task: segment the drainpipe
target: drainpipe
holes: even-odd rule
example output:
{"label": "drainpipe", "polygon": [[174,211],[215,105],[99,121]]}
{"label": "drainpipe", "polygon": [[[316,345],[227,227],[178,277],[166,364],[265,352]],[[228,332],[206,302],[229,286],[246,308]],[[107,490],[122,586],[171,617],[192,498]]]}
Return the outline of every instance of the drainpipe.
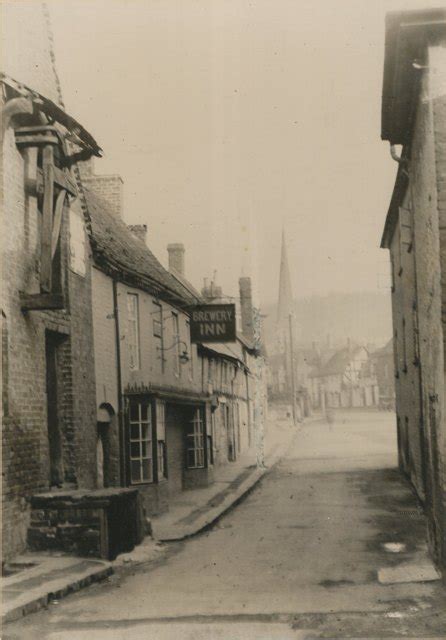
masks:
{"label": "drainpipe", "polygon": [[[238,365],[236,365],[235,370],[234,376],[232,377],[231,384],[232,406],[232,429],[234,448],[234,459],[237,459],[237,439],[235,429],[235,406],[234,387],[234,383],[237,376],[238,369]],[[240,425],[238,425],[238,433],[240,428]]]}
{"label": "drainpipe", "polygon": [[123,398],[122,391],[121,349],[120,344],[120,335],[119,320],[117,280],[113,278],[113,308],[115,323],[116,362],[117,372],[118,413],[119,440],[120,444],[120,472],[121,486],[126,487],[126,462],[125,458],[126,452],[126,447],[124,423]]}

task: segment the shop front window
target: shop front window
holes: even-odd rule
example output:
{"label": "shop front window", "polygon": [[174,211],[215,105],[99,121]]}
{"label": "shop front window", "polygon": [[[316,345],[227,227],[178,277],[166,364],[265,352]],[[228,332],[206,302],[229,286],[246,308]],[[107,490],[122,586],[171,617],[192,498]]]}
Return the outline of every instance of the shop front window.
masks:
{"label": "shop front window", "polygon": [[151,403],[131,402],[129,411],[130,461],[130,479],[132,484],[137,484],[153,482],[152,438]]}
{"label": "shop front window", "polygon": [[165,403],[163,402],[157,401],[156,410],[156,420],[157,442],[157,451],[158,473],[158,478],[167,477],[166,452],[166,438],[165,434],[166,430],[165,423]]}
{"label": "shop front window", "polygon": [[205,443],[204,438],[204,423],[201,409],[195,409],[193,417],[188,424],[188,430],[186,436],[186,442],[187,468],[191,469],[198,468],[204,468],[205,464],[205,454],[204,447]]}

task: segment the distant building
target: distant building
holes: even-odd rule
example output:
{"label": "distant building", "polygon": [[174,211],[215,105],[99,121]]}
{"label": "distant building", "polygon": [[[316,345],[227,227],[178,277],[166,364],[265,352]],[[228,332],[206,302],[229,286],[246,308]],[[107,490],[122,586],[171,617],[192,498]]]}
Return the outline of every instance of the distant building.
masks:
{"label": "distant building", "polygon": [[383,88],[381,138],[390,142],[392,155],[397,162],[397,176],[385,224],[381,247],[389,249],[392,272],[392,304],[398,446],[400,468],[410,479],[425,508],[429,524],[429,545],[435,559],[446,576],[446,464],[445,375],[446,235],[446,9],[430,10],[391,13],[387,15]]}
{"label": "distant building", "polygon": [[324,411],[328,408],[352,408],[377,406],[379,402],[379,397],[377,381],[369,356],[368,351],[364,346],[348,346],[335,352],[324,364],[314,370],[310,375],[312,381],[311,390],[312,405]]}
{"label": "distant building", "polygon": [[372,352],[370,357],[376,377],[379,393],[379,407],[382,409],[395,409],[395,376],[394,359],[393,338],[385,346]]}

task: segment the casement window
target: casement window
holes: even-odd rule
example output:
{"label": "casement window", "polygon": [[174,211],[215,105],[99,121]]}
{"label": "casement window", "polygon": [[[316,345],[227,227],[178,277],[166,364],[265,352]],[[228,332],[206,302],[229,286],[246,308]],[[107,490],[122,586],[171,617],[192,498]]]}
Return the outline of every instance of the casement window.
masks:
{"label": "casement window", "polygon": [[406,207],[400,207],[399,212],[400,243],[401,253],[408,252],[412,250],[413,236],[412,213],[410,209]]}
{"label": "casement window", "polygon": [[138,294],[127,293],[127,338],[129,362],[129,368],[132,370],[138,370],[140,366],[139,329]]}
{"label": "casement window", "polygon": [[204,439],[204,423],[201,409],[197,408],[194,412],[192,420],[189,421],[186,436],[186,465],[188,469],[200,468],[204,468],[205,464]]}
{"label": "casement window", "polygon": [[129,408],[129,425],[130,469],[130,479],[132,484],[137,484],[153,482],[152,438],[151,404],[146,402],[132,401]]}
{"label": "casement window", "polygon": [[163,337],[163,326],[162,309],[162,305],[159,303],[154,301],[154,306],[155,308],[153,312],[153,336],[162,339]]}
{"label": "casement window", "polygon": [[212,359],[208,359],[208,381],[209,383],[213,383],[214,377],[214,360]]}
{"label": "casement window", "polygon": [[157,454],[158,474],[158,478],[167,477],[166,453],[166,436],[165,413],[165,403],[157,400],[156,407],[156,422],[157,444]]}
{"label": "casement window", "polygon": [[214,463],[215,456],[217,444],[216,433],[216,410],[215,410],[211,412],[211,436],[212,444],[211,449],[212,455],[209,459],[212,464]]}
{"label": "casement window", "polygon": [[154,310],[152,313],[153,331],[153,335],[156,339],[156,355],[159,360],[161,364],[161,372],[164,373],[165,358],[164,355],[164,341],[163,318],[163,310],[162,305],[158,302],[154,301]]}
{"label": "casement window", "polygon": [[192,381],[194,374],[194,361],[193,346],[191,342],[190,341],[190,322],[186,320],[187,335],[187,339],[189,343],[189,376]]}
{"label": "casement window", "polygon": [[181,369],[180,360],[180,338],[179,319],[178,314],[172,312],[172,325],[173,343],[174,361],[173,366],[175,375],[180,376]]}

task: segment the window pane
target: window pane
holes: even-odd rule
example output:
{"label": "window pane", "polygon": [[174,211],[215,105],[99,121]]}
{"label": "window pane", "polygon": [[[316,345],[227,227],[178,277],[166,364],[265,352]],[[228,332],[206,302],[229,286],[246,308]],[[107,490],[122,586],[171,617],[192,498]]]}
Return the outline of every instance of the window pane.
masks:
{"label": "window pane", "polygon": [[139,430],[140,428],[138,423],[134,424],[131,424],[130,427],[130,436],[131,440],[139,440],[140,434],[139,436],[140,432]]}
{"label": "window pane", "polygon": [[151,444],[152,443],[143,441],[141,444],[142,450],[141,448],[142,453],[143,454],[141,454],[143,458],[151,458],[152,456],[151,448]]}
{"label": "window pane", "polygon": [[148,412],[149,406],[146,404],[142,404],[141,407],[141,420],[144,421],[148,421]]}
{"label": "window pane", "polygon": [[147,423],[141,423],[141,439],[144,440],[149,440],[151,439],[150,435],[149,424]]}
{"label": "window pane", "polygon": [[187,466],[190,468],[194,468],[195,466],[195,451],[192,449],[188,449],[187,452]]}
{"label": "window pane", "polygon": [[131,442],[130,447],[130,452],[131,458],[135,458],[139,459],[141,457],[140,454],[140,443],[138,442]]}
{"label": "window pane", "polygon": [[150,460],[143,460],[142,463],[142,477],[143,481],[148,481],[152,480],[152,465]]}
{"label": "window pane", "polygon": [[140,464],[139,460],[134,460],[136,461],[131,461],[131,478],[132,482],[139,482],[141,481],[140,470]]}
{"label": "window pane", "polygon": [[130,405],[130,420],[133,421],[139,421],[139,403],[132,402]]}

